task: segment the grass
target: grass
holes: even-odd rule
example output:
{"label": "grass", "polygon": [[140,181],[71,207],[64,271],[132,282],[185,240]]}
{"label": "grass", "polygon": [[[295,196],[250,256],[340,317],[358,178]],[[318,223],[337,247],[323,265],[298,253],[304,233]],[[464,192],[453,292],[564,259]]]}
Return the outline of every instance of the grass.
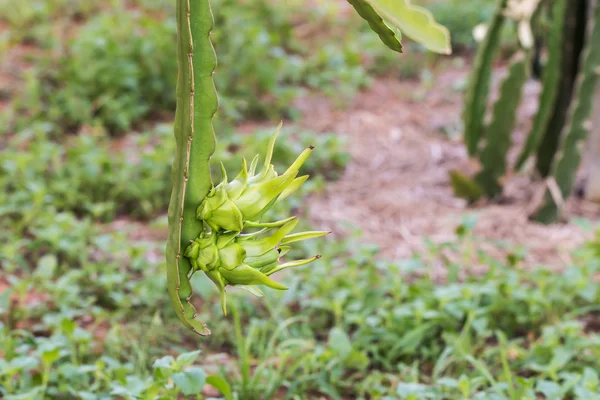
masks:
{"label": "grass", "polygon": [[[154,121],[168,119],[175,106],[175,39],[174,2],[163,0],[114,0],[110,2],[70,0],[33,1],[0,0],[0,12],[9,28],[2,37],[2,52],[10,55],[10,48],[20,44],[38,48],[6,71],[19,82],[3,95],[12,97],[9,109],[3,113],[1,131],[7,132],[25,130],[33,120],[44,123],[51,133],[77,132],[90,126],[101,127],[116,137]],[[425,57],[419,47],[409,44],[402,62],[397,54],[388,51],[359,18],[340,18],[339,6],[333,5],[307,10],[301,1],[295,0],[284,5],[263,0],[253,0],[241,3],[231,0],[214,0],[216,29],[213,38],[220,62],[215,79],[220,92],[220,121],[231,124],[248,118],[277,120],[283,117],[294,119],[300,117],[292,102],[308,90],[328,93],[342,107],[361,89],[369,85],[373,75],[394,75],[410,79],[419,78],[421,70],[434,62],[433,57]],[[472,47],[471,33],[472,25],[485,19],[490,10],[490,4],[481,7],[474,2],[455,12],[456,8],[437,3],[431,5],[437,17],[455,33],[457,50]]]}
{"label": "grass", "polygon": [[[447,243],[429,243],[427,250],[406,260],[380,259],[376,246],[364,242],[359,231],[348,237],[306,244],[299,253],[324,255],[320,261],[285,279],[291,290],[255,299],[232,289],[231,317],[222,316],[216,289],[199,275],[194,281],[201,317],[209,322],[214,335],[203,340],[184,330],[172,312],[165,289],[164,243],[173,141],[170,121],[173,107],[172,2],[150,0],[95,2],[68,0],[17,2],[0,0],[0,16],[10,29],[0,41],[9,52],[29,46],[25,56],[9,69],[16,74],[15,90],[8,91],[9,109],[2,117],[4,133],[0,140],[0,397],[6,399],[128,399],[219,398],[244,400],[283,399],[592,399],[600,397],[600,364],[599,305],[600,236],[572,254],[573,263],[558,270],[523,263],[526,246],[497,245],[505,256],[498,259],[479,249],[471,218],[457,228],[457,239]],[[292,101],[308,89],[339,97],[341,105],[378,74],[417,77],[428,60],[415,46],[402,64],[387,53],[359,19],[338,19],[334,2],[307,11],[294,1],[285,7],[259,0],[239,2],[220,0],[214,3],[221,32],[214,33],[221,62],[219,87],[223,93],[216,158],[234,175],[241,155],[251,158],[269,137],[270,128],[239,135],[234,124],[249,119],[311,118],[295,113]],[[344,140],[338,135],[301,131],[288,122],[275,151],[275,164],[287,165],[303,147],[313,144],[317,150],[304,167],[313,183],[286,207],[307,214],[302,196],[322,189],[327,180],[336,179],[349,161]],[[428,2],[439,20],[449,23],[460,43],[472,24],[442,2]],[[471,2],[461,11],[474,21],[486,8]],[[75,35],[49,35],[65,26]],[[473,266],[485,266],[483,273],[473,273]],[[292,211],[278,208],[273,213],[287,215]]]}
{"label": "grass", "polygon": [[[163,242],[158,240],[133,240],[127,231],[102,233],[92,226],[77,224],[73,234],[86,242],[64,254],[47,251],[33,266],[4,274],[11,287],[3,296],[4,321],[1,339],[5,359],[0,365],[0,378],[6,395],[35,390],[53,399],[69,394],[86,398],[120,393],[125,398],[153,398],[155,392],[167,397],[181,389],[166,378],[178,373],[215,377],[238,399],[303,398],[320,395],[335,399],[358,398],[509,399],[564,398],[587,399],[599,394],[598,361],[600,354],[600,335],[594,330],[600,294],[594,280],[600,268],[597,256],[600,243],[595,240],[573,254],[575,263],[559,273],[543,267],[532,269],[521,262],[518,251],[498,260],[474,249],[479,239],[462,226],[463,235],[453,242],[432,245],[427,252],[397,263],[376,259],[377,248],[361,242],[360,235],[339,241],[331,241],[303,251],[324,253],[323,261],[286,280],[291,289],[282,295],[268,293],[263,300],[251,301],[243,294],[234,296],[233,320],[220,315],[216,291],[204,280],[194,282],[205,303],[200,314],[212,323],[213,337],[203,341],[183,332],[171,311],[163,292]],[[432,266],[441,264],[449,275],[441,280],[431,273]],[[485,274],[468,274],[470,265],[488,265]],[[218,367],[210,356],[226,352],[226,361]],[[192,359],[186,364],[176,364],[177,357]],[[165,227],[162,219],[149,225]],[[186,354],[200,346],[202,353]]]}

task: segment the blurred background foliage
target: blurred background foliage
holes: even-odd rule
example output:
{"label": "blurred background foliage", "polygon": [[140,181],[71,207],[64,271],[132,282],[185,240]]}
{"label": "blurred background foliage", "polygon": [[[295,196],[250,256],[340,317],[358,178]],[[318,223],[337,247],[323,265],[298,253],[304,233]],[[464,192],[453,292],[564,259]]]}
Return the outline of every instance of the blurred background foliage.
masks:
{"label": "blurred background foliage", "polygon": [[[260,301],[234,295],[234,319],[222,317],[215,289],[206,280],[195,280],[202,318],[211,322],[213,336],[203,341],[184,331],[171,311],[165,289],[164,245],[173,148],[172,125],[176,72],[172,0],[0,0],[0,57],[3,61],[0,94],[0,397],[8,399],[171,399],[186,395],[194,398],[261,399],[523,399],[598,398],[600,338],[590,327],[596,320],[600,294],[592,279],[599,273],[600,238],[573,254],[579,266],[559,272],[522,266],[523,248],[510,248],[508,257],[497,258],[475,249],[472,218],[458,227],[459,241],[429,245],[428,250],[408,260],[393,262],[377,258],[377,247],[363,242],[359,231],[347,238],[304,245],[303,254],[323,253],[324,260],[287,279],[291,289],[283,294],[269,293]],[[341,108],[379,76],[424,80],[439,59],[409,42],[403,57],[388,51],[354,13],[346,13],[346,2],[314,1],[309,8],[304,1],[214,0],[217,29],[213,36],[219,59],[216,81],[222,106],[216,121],[220,140],[215,159],[224,161],[229,173],[236,174],[241,154],[250,159],[263,146],[278,119],[302,120],[294,101],[306,93],[326,94]],[[305,212],[303,196],[322,189],[325,181],[338,178],[349,160],[344,139],[335,134],[306,131],[289,122],[277,146],[274,161],[286,166],[308,143],[318,147],[304,169],[314,177],[301,194],[275,213]],[[474,46],[471,30],[491,14],[493,2],[480,0],[422,1],[452,33],[456,52],[468,58]],[[459,272],[473,264],[488,265],[487,273],[466,277]],[[242,134],[238,125],[249,120],[261,127]],[[431,271],[433,266],[442,264],[449,274],[443,280]]]}

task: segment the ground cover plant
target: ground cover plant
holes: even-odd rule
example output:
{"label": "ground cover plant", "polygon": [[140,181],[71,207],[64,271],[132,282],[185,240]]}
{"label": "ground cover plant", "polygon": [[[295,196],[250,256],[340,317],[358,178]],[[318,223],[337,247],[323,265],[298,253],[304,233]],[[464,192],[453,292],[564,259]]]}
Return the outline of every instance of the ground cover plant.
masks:
{"label": "ground cover plant", "polygon": [[[599,396],[598,272],[600,240],[594,237],[557,265],[533,265],[527,261],[528,245],[487,240],[474,232],[478,225],[477,215],[466,215],[453,240],[442,241],[424,238],[425,249],[403,259],[381,258],[377,245],[368,243],[358,228],[346,228],[352,235],[302,242],[289,254],[297,259],[322,254],[321,261],[279,278],[288,291],[266,291],[260,300],[236,289],[229,291],[227,318],[222,314],[219,290],[200,273],[192,279],[201,320],[210,321],[211,337],[201,339],[181,327],[167,300],[164,276],[166,270],[164,242],[167,232],[167,210],[173,149],[172,107],[163,99],[148,97],[149,111],[130,119],[127,98],[120,106],[132,124],[116,129],[111,114],[88,116],[75,128],[48,114],[21,113],[25,88],[43,81],[32,78],[14,82],[1,95],[0,108],[10,116],[0,140],[0,397],[8,399],[166,399],[178,398],[271,399],[593,399]],[[238,175],[241,158],[263,153],[283,111],[295,109],[290,99],[321,88],[329,99],[341,87],[345,97],[383,73],[398,76],[401,67],[359,18],[346,20],[322,34],[323,22],[340,15],[336,5],[319,3],[303,20],[309,40],[311,29],[330,41],[329,47],[299,47],[300,59],[308,56],[313,73],[298,72],[298,79],[275,84],[295,92],[260,104],[275,121],[234,126],[234,121],[256,114],[234,103],[247,95],[231,94],[233,112],[226,119],[227,99],[217,123],[220,135],[214,156],[213,176],[219,177],[221,160],[230,178]],[[312,177],[295,195],[274,206],[270,215],[275,221],[293,214],[302,217],[297,230],[310,230],[311,198],[326,190],[325,182],[340,178],[346,167],[354,168],[348,152],[352,144],[342,132],[309,131],[314,116],[289,111],[300,123],[287,120],[274,147],[272,164],[283,172],[308,145],[316,146],[301,170]],[[76,21],[79,29],[111,29],[112,20],[98,15],[98,3],[65,0],[21,2],[16,14],[0,13],[3,22],[33,29],[10,29],[10,49],[35,48],[14,62],[25,76],[46,65],[27,62],[50,57],[56,38],[49,34],[59,21]],[[133,13],[121,18],[146,31],[123,48],[143,54],[160,64],[163,53],[144,50],[161,41],[152,33],[169,31],[171,2],[145,0],[101,6],[109,16],[125,4]],[[251,23],[257,11],[294,30],[299,26],[274,3],[262,2],[262,9],[249,0],[246,21],[260,39],[268,32],[264,54],[279,55],[278,43],[286,34]],[[418,75],[423,65],[433,68],[419,47],[405,43],[405,60],[416,60]],[[162,72],[135,83],[151,93],[154,80],[157,87],[175,88]],[[53,100],[42,96],[30,107],[50,107]],[[63,89],[72,83],[63,76],[51,84]],[[96,59],[109,66],[113,56],[100,52]],[[287,62],[264,73],[270,80]],[[455,15],[436,14],[439,21],[450,21]],[[432,10],[445,8],[444,3],[426,3]],[[244,80],[258,79],[251,70],[243,73]],[[78,99],[68,94],[62,97],[77,106]],[[344,34],[357,39],[341,45]],[[281,59],[293,60],[288,47]],[[231,74],[232,87],[242,79]],[[356,68],[343,67],[350,58]],[[238,43],[237,51],[251,51]]]}

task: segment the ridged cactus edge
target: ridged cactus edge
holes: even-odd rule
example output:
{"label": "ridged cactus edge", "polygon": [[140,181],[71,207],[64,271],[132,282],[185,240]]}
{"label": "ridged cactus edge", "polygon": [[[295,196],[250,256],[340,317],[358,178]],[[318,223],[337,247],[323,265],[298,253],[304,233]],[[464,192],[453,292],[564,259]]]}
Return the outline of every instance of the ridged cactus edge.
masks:
{"label": "ridged cactus edge", "polygon": [[214,151],[216,143],[215,135],[212,125],[212,119],[218,108],[218,101],[213,79],[213,73],[216,67],[216,57],[210,38],[210,34],[213,28],[213,17],[209,1],[177,0],[176,4],[178,72],[176,93],[177,103],[174,126],[176,149],[172,172],[173,185],[168,214],[169,231],[166,250],[167,272],[167,285],[172,304],[178,317],[186,327],[201,335],[209,335],[210,331],[204,322],[197,319],[196,309],[192,303],[192,289],[190,278],[193,269],[189,260],[182,255],[188,242],[197,238],[203,230],[203,223],[195,218],[196,209],[210,190],[212,183],[210,173],[209,161]]}

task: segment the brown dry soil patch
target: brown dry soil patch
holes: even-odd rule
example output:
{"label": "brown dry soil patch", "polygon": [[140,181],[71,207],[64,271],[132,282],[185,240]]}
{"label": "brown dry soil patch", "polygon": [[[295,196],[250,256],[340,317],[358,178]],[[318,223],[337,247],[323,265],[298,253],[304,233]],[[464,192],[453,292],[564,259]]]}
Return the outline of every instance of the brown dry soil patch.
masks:
{"label": "brown dry soil patch", "polygon": [[[459,138],[462,92],[456,89],[464,83],[468,69],[453,68],[440,71],[431,87],[424,93],[420,82],[391,79],[378,80],[344,110],[335,109],[330,100],[317,96],[302,99],[296,104],[304,116],[302,125],[316,131],[333,131],[346,138],[352,159],[340,180],[328,184],[325,192],[311,197],[307,204],[314,226],[343,234],[346,221],[361,229],[366,239],[380,245],[382,257],[403,258],[424,248],[424,237],[439,242],[455,239],[455,230],[466,213],[477,213],[476,236],[482,240],[503,241],[528,248],[525,262],[529,265],[537,263],[561,265],[569,261],[569,250],[582,244],[592,234],[572,223],[563,223],[546,226],[527,220],[535,199],[544,188],[544,183],[532,181],[524,174],[506,178],[505,195],[500,201],[468,207],[466,203],[454,196],[448,178],[448,170],[455,169],[471,174],[478,168],[467,156],[465,149]],[[524,101],[520,110],[515,142],[510,158],[514,160],[535,112],[539,83],[531,81],[526,87]],[[600,212],[597,205],[573,197],[567,202],[565,216],[596,219]]]}

